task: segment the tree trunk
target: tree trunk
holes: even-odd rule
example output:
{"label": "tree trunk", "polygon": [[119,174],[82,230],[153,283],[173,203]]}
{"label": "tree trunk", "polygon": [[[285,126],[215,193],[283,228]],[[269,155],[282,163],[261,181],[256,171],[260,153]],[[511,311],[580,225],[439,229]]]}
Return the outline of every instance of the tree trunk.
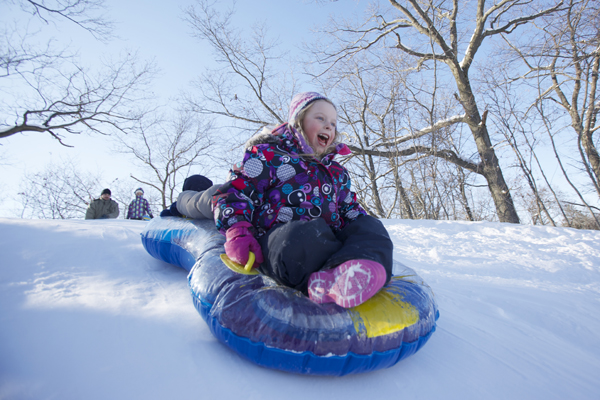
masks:
{"label": "tree trunk", "polygon": [[462,169],[458,168],[458,172],[460,176],[459,179],[459,184],[460,192],[463,204],[463,207],[466,213],[468,222],[469,221],[474,221],[473,215],[470,207],[468,201],[468,199],[465,188],[465,175]]}
{"label": "tree trunk", "polygon": [[600,56],[596,56],[594,60],[592,72],[591,87],[589,97],[589,106],[588,115],[584,117],[585,119],[585,125],[582,130],[581,139],[581,144],[585,151],[591,168],[595,178],[597,192],[598,190],[600,195],[600,156],[594,144],[593,137],[593,133],[592,129],[596,127],[596,117],[598,112],[596,102],[596,93],[600,64]]}
{"label": "tree trunk", "polygon": [[467,74],[458,64],[448,63],[455,78],[458,87],[459,95],[459,99],[466,113],[467,123],[473,135],[480,158],[483,166],[482,173],[486,180],[495,205],[498,218],[500,222],[520,223],[509,189],[505,181],[497,158],[489,137],[486,124],[482,119],[476,104]]}

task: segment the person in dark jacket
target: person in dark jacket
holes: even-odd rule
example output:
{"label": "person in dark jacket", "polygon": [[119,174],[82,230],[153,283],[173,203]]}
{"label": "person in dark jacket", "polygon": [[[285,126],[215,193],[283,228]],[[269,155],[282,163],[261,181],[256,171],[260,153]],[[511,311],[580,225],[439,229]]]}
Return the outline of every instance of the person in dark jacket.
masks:
{"label": "person in dark jacket", "polygon": [[117,218],[119,214],[119,210],[118,203],[111,199],[111,191],[107,188],[102,191],[100,198],[94,200],[90,202],[89,206],[86,212],[85,219],[98,219]]}
{"label": "person in dark jacket", "polygon": [[136,188],[135,193],[136,197],[129,205],[127,214],[126,219],[141,220],[147,215],[151,218],[154,218],[148,202],[143,196],[144,192],[142,188]]}
{"label": "person in dark jacket", "polygon": [[378,292],[391,279],[393,260],[393,244],[382,222],[367,214],[359,204],[351,187],[348,171],[333,158],[338,154],[349,155],[351,150],[344,144],[337,142],[337,111],[332,102],[320,93],[308,92],[295,95],[291,102],[288,122],[255,135],[246,145],[246,152],[240,169],[233,169],[234,179],[222,185],[212,197],[216,228],[226,236],[225,251],[230,260],[242,265],[247,264],[251,251],[256,257],[254,265],[261,272],[279,283],[300,290],[316,303],[334,303],[346,308],[362,304]]}
{"label": "person in dark jacket", "polygon": [[[184,218],[204,218],[213,219],[212,214],[212,194],[221,185],[214,185],[210,179],[200,174],[196,174],[185,179],[181,192],[177,199],[169,208],[162,211],[160,217],[167,217],[172,216]],[[202,195],[207,191],[209,192],[202,199]],[[215,190],[208,190],[215,186]]]}

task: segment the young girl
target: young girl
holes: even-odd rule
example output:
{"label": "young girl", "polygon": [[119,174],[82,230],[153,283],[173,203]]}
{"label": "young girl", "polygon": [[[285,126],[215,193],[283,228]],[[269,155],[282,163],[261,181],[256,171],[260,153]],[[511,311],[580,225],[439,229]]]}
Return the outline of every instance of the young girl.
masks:
{"label": "young girl", "polygon": [[136,198],[130,202],[127,214],[125,219],[142,220],[145,215],[147,215],[151,218],[153,218],[153,215],[147,200],[143,198],[144,192],[142,188],[137,188],[135,191]]}
{"label": "young girl", "polygon": [[289,121],[272,130],[256,134],[246,145],[246,152],[240,169],[233,171],[235,178],[221,186],[212,199],[216,227],[226,236],[225,251],[230,259],[243,265],[248,261],[250,250],[254,253],[258,270],[281,284],[297,289],[318,303],[334,302],[346,309],[361,304],[378,292],[391,278],[393,245],[385,228],[380,221],[366,214],[350,189],[351,185],[347,170],[333,159],[338,154],[346,155],[351,152],[345,144],[337,143],[338,136],[336,131],[337,111],[332,102],[322,95],[312,91],[295,95],[290,105]]}

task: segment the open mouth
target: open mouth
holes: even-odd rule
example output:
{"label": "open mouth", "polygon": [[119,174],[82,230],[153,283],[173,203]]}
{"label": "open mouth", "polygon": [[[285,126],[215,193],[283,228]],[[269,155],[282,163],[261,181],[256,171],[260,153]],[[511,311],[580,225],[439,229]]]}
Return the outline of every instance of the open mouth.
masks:
{"label": "open mouth", "polygon": [[327,147],[330,137],[326,134],[318,134],[317,137],[318,144],[323,147]]}

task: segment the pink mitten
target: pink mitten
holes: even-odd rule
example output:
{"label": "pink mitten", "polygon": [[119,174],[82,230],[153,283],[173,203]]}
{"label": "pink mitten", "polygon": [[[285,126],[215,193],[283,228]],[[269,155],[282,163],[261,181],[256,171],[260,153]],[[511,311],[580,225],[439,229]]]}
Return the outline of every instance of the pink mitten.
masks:
{"label": "pink mitten", "polygon": [[264,261],[261,248],[258,242],[254,237],[251,231],[249,230],[252,226],[249,222],[243,221],[245,222],[238,222],[226,231],[226,236],[225,251],[228,257],[233,261],[243,266],[248,262],[250,250],[254,253],[256,258],[254,263],[254,267],[258,266]]}

